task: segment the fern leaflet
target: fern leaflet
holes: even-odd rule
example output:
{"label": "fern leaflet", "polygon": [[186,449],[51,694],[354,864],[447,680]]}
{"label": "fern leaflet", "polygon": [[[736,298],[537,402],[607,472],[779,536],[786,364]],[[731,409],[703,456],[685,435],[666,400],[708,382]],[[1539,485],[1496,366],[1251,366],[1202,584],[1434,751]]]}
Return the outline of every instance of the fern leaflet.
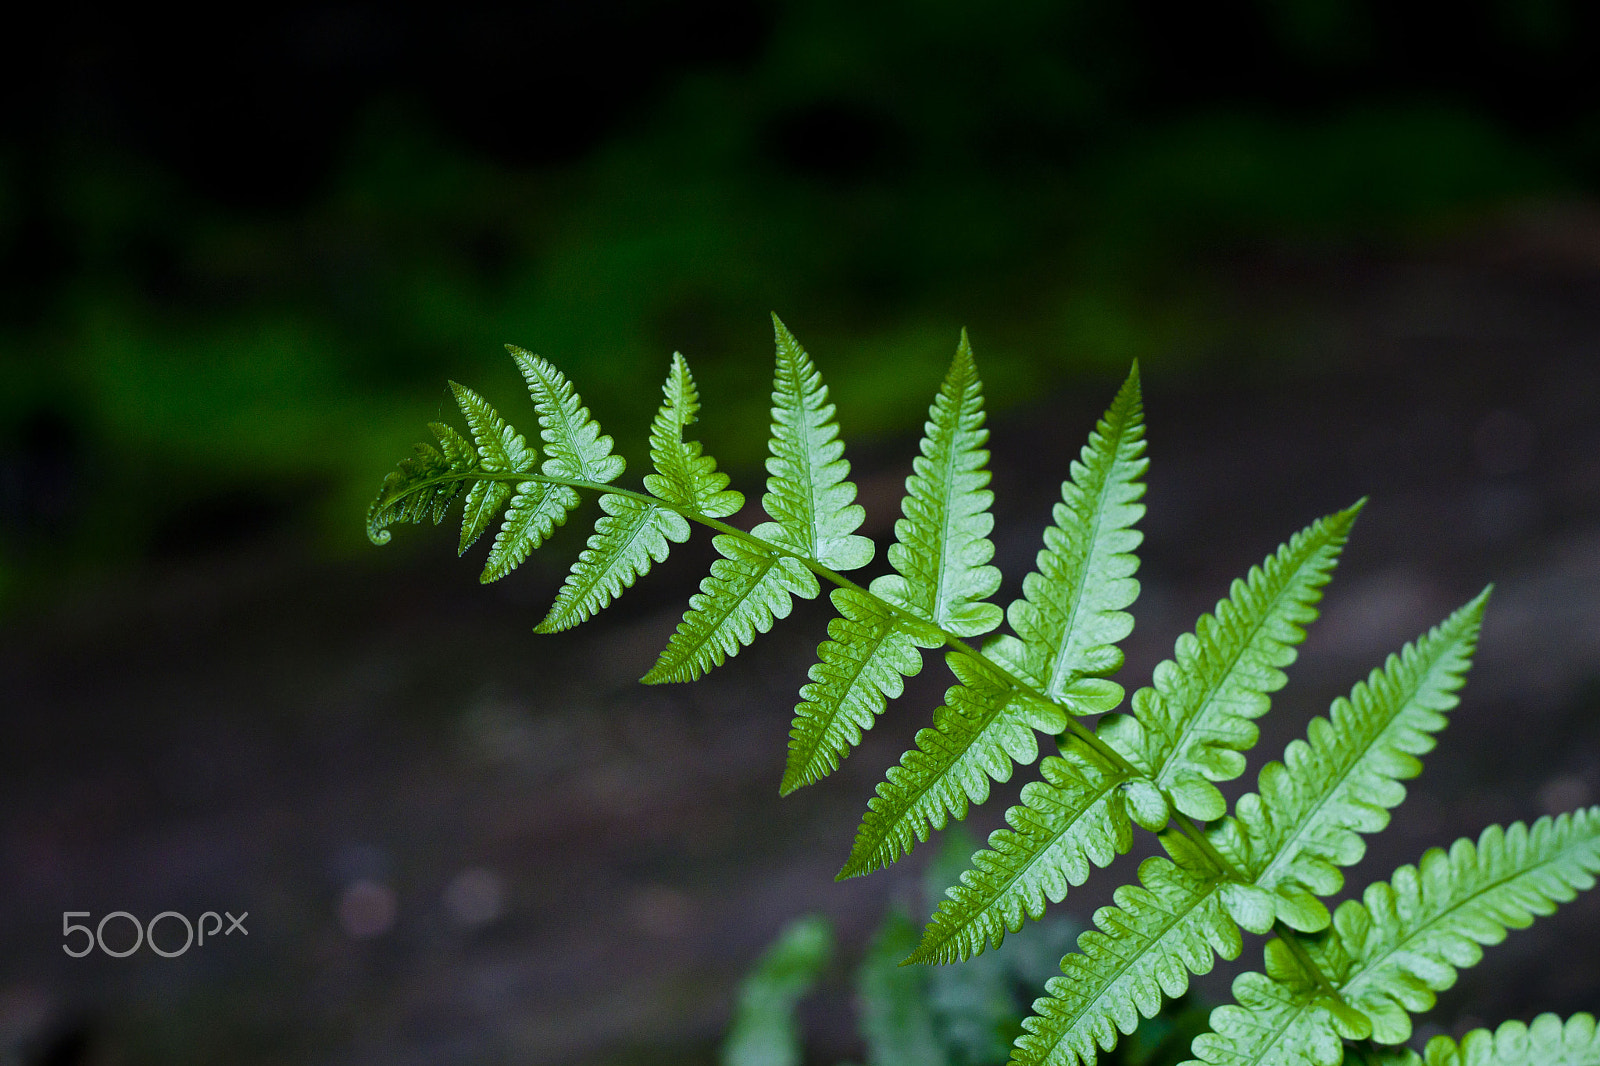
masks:
{"label": "fern leaflet", "polygon": [[875,551],[871,539],[853,534],[865,518],[864,508],[853,502],[857,489],[847,478],[849,469],[838,434],[834,405],[827,402],[827,390],[807,353],[779,319],[773,315],[778,360],[773,392],[768,488],[762,505],[774,521],[757,527],[754,535],[836,571],[854,570],[869,563]]}
{"label": "fern leaflet", "polygon": [[1424,1056],[1411,1058],[1424,1066],[1600,1066],[1600,1029],[1593,1014],[1578,1012],[1564,1022],[1554,1013],[1542,1013],[1528,1025],[1518,1021],[1507,1021],[1494,1030],[1480,1029],[1468,1033],[1457,1043],[1444,1036],[1436,1036],[1429,1041]]}
{"label": "fern leaflet", "polygon": [[1483,592],[1415,643],[1410,643],[1330,708],[1329,717],[1311,720],[1307,741],[1295,740],[1286,749],[1284,762],[1270,762],[1259,774],[1259,791],[1239,798],[1235,816],[1243,834],[1242,848],[1227,832],[1218,833],[1219,850],[1235,850],[1238,867],[1261,886],[1277,893],[1277,917],[1296,930],[1312,933],[1327,926],[1329,914],[1317,897],[1334,894],[1344,886],[1338,867],[1357,863],[1366,850],[1360,834],[1379,831],[1388,824],[1388,810],[1402,802],[1406,790],[1398,781],[1416,776],[1422,769],[1417,757],[1434,747],[1433,735],[1446,724],[1445,713],[1455,707],[1475,646],[1489,590]]}
{"label": "fern leaflet", "polygon": [[917,648],[939,647],[946,633],[967,637],[992,630],[1001,619],[1000,607],[982,602],[998,588],[1000,572],[987,564],[993,554],[987,460],[981,386],[965,332],[933,405],[907,487],[888,560],[897,572],[873,580],[870,598],[848,588],[832,595],[840,616],[832,622],[795,714],[789,757],[780,791],[784,794],[829,774],[886,705],[903,690],[902,677],[916,674],[922,665]]}
{"label": "fern leaflet", "polygon": [[744,505],[743,493],[727,489],[730,477],[716,469],[716,459],[703,454],[700,442],[685,440],[683,434],[687,426],[696,421],[700,405],[698,393],[686,361],[681,353],[674,353],[667,379],[663,386],[663,402],[653,420],[650,435],[650,452],[657,473],[647,474],[643,479],[646,489],[660,499],[687,507],[704,517],[721,518],[735,513]]}
{"label": "fern leaflet", "polygon": [[689,610],[655,664],[642,680],[648,683],[693,680],[724,661],[791,611],[793,594],[812,599],[821,591],[805,560],[831,570],[857,569],[871,560],[872,540],[852,533],[864,520],[864,510],[853,502],[856,487],[846,479],[848,470],[827,390],[808,355],[775,315],[776,360],[767,487],[762,503],[772,521],[758,524],[746,538],[723,534],[712,541],[722,555],[691,601]]}
{"label": "fern leaflet", "polygon": [[[519,473],[532,470],[537,460],[537,451],[507,424],[490,404],[470,388],[451,381],[450,386],[466,419],[477,449],[481,470],[490,473]],[[512,494],[512,487],[505,480],[481,479],[473,484],[466,497],[458,554],[463,554],[482,534]]]}
{"label": "fern leaflet", "polygon": [[932,406],[902,504],[904,516],[895,523],[896,541],[886,554],[897,573],[874,579],[871,593],[957,636],[969,637],[992,631],[1003,616],[999,606],[983,602],[999,588],[1000,571],[988,564],[995,551],[989,537],[993,524],[989,478],[981,385],[964,330],[958,350]]}
{"label": "fern leaflet", "polygon": [[1271,705],[1267,694],[1284,686],[1284,668],[1292,663],[1326,585],[1362,503],[1322,519],[1297,534],[1231,588],[1229,598],[1218,602],[1214,613],[1201,616],[1193,632],[1177,638],[1173,659],[1160,663],[1153,672],[1152,684],[1135,692],[1131,714],[1109,715],[1097,724],[1097,734],[1167,793],[1180,811],[1200,820],[1214,820],[1226,812],[1223,797],[1213,783],[1238,778],[1245,766],[1244,752],[1254,745],[1259,732],[1253,722]]}
{"label": "fern leaflet", "polygon": [[[684,543],[691,533],[687,519],[666,505],[610,492],[600,497],[601,517],[545,619],[535,629],[540,633],[556,632],[579,624],[606,606],[654,563],[664,561],[672,543]],[[685,359],[675,352],[663,390],[664,399],[651,427],[651,456],[657,472],[645,476],[645,485],[656,498],[714,518],[734,512],[743,502],[742,494],[726,490],[728,476],[716,471],[715,459],[700,454],[700,444],[683,440],[683,428],[694,420],[699,400]]]}
{"label": "fern leaflet", "polygon": [[713,537],[713,545],[725,558],[713,561],[710,574],[702,581],[701,591],[691,597],[690,607],[655,664],[641,679],[646,684],[695,680],[753,641],[756,633],[768,632],[774,619],[787,617],[792,608],[792,597],[814,598],[821,592],[816,578],[801,561],[732,535],[724,534]]}
{"label": "fern leaflet", "polygon": [[864,815],[851,852],[838,877],[854,877],[888,865],[928,836],[930,829],[943,829],[948,817],[965,818],[969,800],[980,804],[987,798],[990,779],[1003,782],[1010,778],[1013,763],[1030,763],[1039,755],[1034,730],[1056,734],[1066,728],[1066,716],[1053,704],[1045,702],[984,659],[961,652],[949,652],[945,661],[961,683],[947,690],[944,704],[936,711],[933,726],[916,733],[915,748],[905,753],[898,766],[891,767]]}
{"label": "fern leaflet", "polygon": [[854,589],[839,588],[830,595],[839,615],[828,623],[828,639],[818,647],[818,662],[809,669],[810,682],[802,687],[791,732],[788,761],[779,792],[785,795],[832,772],[845,753],[860,741],[862,731],[869,728],[888,700],[901,695],[904,677],[915,676],[923,665],[919,649],[939,647],[944,637],[936,628],[898,616],[889,606]]}
{"label": "fern leaflet", "polygon": [[1104,678],[1121,668],[1123,657],[1116,644],[1132,630],[1132,617],[1125,610],[1138,595],[1136,549],[1143,537],[1133,526],[1144,513],[1142,476],[1147,467],[1138,369],[1136,364],[1071,468],[1071,479],[1062,484],[1062,501],[1053,508],[1053,524],[1044,531],[1044,548],[1037,554],[1036,569],[1023,579],[1023,595],[1007,608],[1007,620],[1017,636],[1001,635],[983,649],[985,655],[1002,663],[1048,697],[1080,715],[1108,710],[1103,692],[1115,691],[1112,707],[1121,700],[1122,688],[1111,681],[1100,681],[1101,698],[1087,705],[1078,703],[1076,682],[1082,678]]}
{"label": "fern leaflet", "polygon": [[1132,827],[1120,786],[1126,776],[1111,769],[1073,737],[1062,743],[1061,755],[1044,758],[1039,766],[1044,779],[1023,786],[1020,803],[1006,812],[1010,828],[997,830],[989,836],[989,847],[973,855],[973,865],[947,893],[908,962],[949,963],[982,952],[987,942],[998,948],[1007,932],[1018,932],[1024,919],[1042,918],[1046,901],[1060,903],[1070,887],[1085,883],[1092,866],[1103,867],[1132,846]]}
{"label": "fern leaflet", "polygon": [[1477,840],[1459,839],[1448,850],[1430,849],[1416,866],[1402,866],[1389,881],[1369,885],[1360,901],[1345,901],[1334,914],[1331,942],[1321,945],[1323,970],[1333,979],[1344,999],[1371,1019],[1373,1040],[1398,1044],[1411,1036],[1410,1014],[1432,1008],[1436,994],[1454,984],[1457,969],[1477,964],[1484,946],[1501,942],[1510,928],[1522,928],[1594,885],[1600,866],[1600,807],[1590,807],[1533,823],[1488,827]]}
{"label": "fern leaflet", "polygon": [[1097,928],[1079,936],[1079,951],[1062,958],[1062,974],[1046,984],[1047,996],[1037,1000],[1012,1053],[1014,1063],[1059,1066],[1095,1063],[1098,1049],[1110,1050],[1117,1043],[1118,1033],[1132,1033],[1142,1017],[1154,1017],[1164,997],[1175,997],[1187,990],[1189,975],[1208,973],[1217,955],[1232,960],[1243,950],[1240,929],[1230,911],[1232,886],[1187,839],[1164,832],[1161,838],[1171,858],[1157,856],[1144,860],[1139,869],[1139,885],[1123,885],[1114,894],[1115,906],[1100,908],[1093,917]]}

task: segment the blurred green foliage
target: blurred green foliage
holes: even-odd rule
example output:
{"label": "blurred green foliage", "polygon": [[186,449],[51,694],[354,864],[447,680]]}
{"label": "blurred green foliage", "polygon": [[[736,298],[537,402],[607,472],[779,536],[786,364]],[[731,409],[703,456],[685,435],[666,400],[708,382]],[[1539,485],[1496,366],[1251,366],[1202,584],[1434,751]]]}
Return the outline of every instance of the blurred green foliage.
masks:
{"label": "blurred green foliage", "polygon": [[[1007,936],[1003,945],[957,964],[939,966],[902,964],[920,940],[917,926],[902,908],[892,906],[859,956],[853,976],[855,1019],[868,1066],[997,1066],[1007,1061],[1032,997],[1050,977],[1058,976],[1060,957],[1073,949],[1080,925],[1058,912]],[[796,1066],[805,1059],[806,1037],[797,1019],[801,1001],[827,976],[835,949],[830,924],[819,915],[807,915],[787,925],[741,982],[721,1054],[722,1066]],[[1192,1037],[1205,1029],[1208,1011],[1190,995],[1172,1002],[1102,1058],[1111,1066],[1169,1066],[1187,1058]],[[922,909],[931,912],[942,897],[941,890],[964,870],[978,841],[959,824],[944,835],[924,877]]]}
{"label": "blurred green foliage", "polygon": [[[510,413],[521,401],[499,345],[512,341],[559,361],[637,469],[653,390],[674,348],[692,359],[708,409],[701,436],[727,466],[753,463],[766,408],[767,311],[781,312],[824,367],[852,438],[910,431],[923,415],[906,380],[935,384],[962,325],[970,326],[994,407],[1058,387],[1075,373],[1125,366],[1130,358],[1204,358],[1254,325],[1222,295],[1229,257],[1259,246],[1343,248],[1449,232],[1514,199],[1584,189],[1598,139],[1593,96],[1573,91],[1544,107],[1503,90],[1502,79],[1537,69],[1556,88],[1581,75],[1583,54],[1568,44],[1586,9],[1560,0],[1473,7],[1443,32],[1406,7],[1325,0],[1193,10],[1156,4],[807,1],[749,7],[621,3],[591,40],[482,35],[469,47],[415,23],[410,58],[422,66],[437,48],[441,73],[511,64],[490,93],[450,114],[431,106],[424,78],[352,76],[340,103],[350,118],[321,154],[294,146],[295,117],[316,129],[322,104],[307,89],[275,134],[242,112],[145,140],[58,106],[0,149],[0,243],[11,279],[0,302],[0,597],[42,575],[206,546],[290,522],[334,548],[358,544],[364,499],[418,421],[444,412],[443,376],[472,382]],[[674,60],[670,49],[738,23],[743,42]],[[383,38],[381,20],[340,38],[351,55]],[[184,90],[196,97],[233,91],[205,69]],[[622,102],[587,100],[614,75],[633,87]],[[673,20],[690,20],[658,49],[650,37]],[[653,77],[627,83],[626,66],[649,60]],[[273,196],[229,196],[233,180]],[[1413,53],[1420,33],[1437,51]]]}

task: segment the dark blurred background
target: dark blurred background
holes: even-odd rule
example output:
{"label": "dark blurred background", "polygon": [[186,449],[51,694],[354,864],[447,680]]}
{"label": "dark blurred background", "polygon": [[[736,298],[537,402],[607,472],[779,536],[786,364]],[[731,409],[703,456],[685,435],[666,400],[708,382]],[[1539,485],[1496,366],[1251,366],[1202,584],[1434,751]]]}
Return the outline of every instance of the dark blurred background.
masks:
{"label": "dark blurred background", "polygon": [[[14,22],[0,84],[0,687],[6,710],[0,745],[0,1062],[709,1062],[735,977],[788,916],[820,908],[857,934],[915,878],[898,872],[835,888],[831,879],[865,797],[943,690],[932,667],[838,779],[775,804],[788,712],[826,615],[807,610],[702,685],[667,691],[635,687],[707,558],[690,548],[584,631],[552,639],[528,633],[581,541],[581,528],[490,591],[442,534],[405,530],[382,552],[361,537],[366,500],[430,418],[450,415],[446,378],[473,384],[525,430],[534,422],[502,342],[535,349],[565,369],[636,471],[670,352],[688,355],[706,401],[699,433],[748,494],[759,490],[774,309],[809,347],[832,387],[878,541],[885,544],[923,413],[962,326],[970,327],[993,412],[999,559],[1015,589],[1070,456],[1133,357],[1149,382],[1153,470],[1140,627],[1130,643],[1130,687],[1242,570],[1312,517],[1373,493],[1346,568],[1268,753],[1377,660],[1492,579],[1501,583],[1475,690],[1482,724],[1445,736],[1437,765],[1359,882],[1480,825],[1588,803],[1600,792],[1600,379],[1600,9],[1579,0],[1483,0],[1454,6],[1327,0],[1003,4],[595,0],[514,8],[246,5],[201,17],[63,2]],[[68,959],[60,952],[59,912],[251,910],[251,936],[178,958]],[[1448,1002],[1440,1025],[1600,1003],[1595,948],[1559,969],[1494,953]],[[855,1053],[840,992],[816,1013],[818,1062]],[[1600,916],[1582,902],[1549,934],[1568,949]],[[1526,739],[1509,756],[1494,723],[1510,720]]]}

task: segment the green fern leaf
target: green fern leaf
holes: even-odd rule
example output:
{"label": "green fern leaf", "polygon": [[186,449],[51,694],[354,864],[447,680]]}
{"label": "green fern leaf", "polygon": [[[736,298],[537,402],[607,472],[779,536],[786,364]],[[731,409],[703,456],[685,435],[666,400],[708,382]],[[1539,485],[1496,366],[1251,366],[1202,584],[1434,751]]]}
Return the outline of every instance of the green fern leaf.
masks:
{"label": "green fern leaf", "polygon": [[682,353],[675,353],[663,388],[664,400],[653,421],[650,436],[651,457],[657,472],[644,477],[645,489],[659,498],[691,509],[702,516],[719,518],[734,514],[743,506],[743,494],[727,489],[729,476],[716,470],[716,460],[702,453],[701,443],[684,439],[683,430],[695,420],[700,406],[696,387]]}
{"label": "green fern leaf", "polygon": [[1126,776],[1108,768],[1079,742],[1069,738],[1062,746],[1061,755],[1045,758],[1040,765],[1043,781],[1030,782],[1022,788],[1021,803],[1006,812],[1011,828],[997,830],[989,836],[989,847],[972,855],[972,867],[949,889],[927,927],[920,944],[906,961],[948,963],[982,952],[987,942],[998,949],[1007,932],[1018,932],[1025,918],[1036,920],[1043,916],[1046,902],[1061,903],[1071,886],[1083,885],[1092,867],[1103,867],[1131,848],[1132,828],[1120,786]]}
{"label": "green fern leaf", "polygon": [[[536,632],[554,632],[575,626],[601,610],[656,562],[664,561],[672,544],[687,541],[691,529],[683,516],[669,508],[617,494],[605,494],[598,501],[604,513],[545,619],[536,628]],[[717,471],[715,460],[701,454],[700,444],[683,440],[683,429],[695,419],[699,404],[693,380],[682,354],[675,352],[663,390],[663,401],[651,425],[651,453],[658,472],[644,477],[646,488],[657,498],[710,517],[726,516],[742,506],[743,495],[726,489],[728,476]]]}
{"label": "green fern leaf", "polygon": [[598,483],[609,483],[624,471],[624,459],[611,453],[612,439],[602,433],[570,383],[561,372],[545,359],[513,345],[506,345],[523,376],[537,411],[548,456],[541,469],[547,476],[580,479]]}
{"label": "green fern leaf", "polygon": [[373,544],[386,544],[393,538],[387,527],[395,523],[431,521],[436,525],[441,522],[465,482],[458,476],[477,468],[477,456],[471,444],[449,425],[441,423],[428,423],[440,446],[424,443],[415,444],[413,456],[401,460],[397,469],[386,477],[367,515],[367,533]]}
{"label": "green fern leaf", "polygon": [[1233,960],[1242,950],[1241,930],[1229,913],[1228,886],[1186,840],[1163,833],[1162,840],[1173,859],[1157,856],[1144,860],[1139,869],[1140,885],[1124,885],[1114,892],[1115,906],[1100,908],[1093,917],[1097,928],[1079,936],[1079,951],[1066,956],[1061,963],[1063,976],[1052,978],[1046,985],[1047,996],[1037,1000],[1013,1051],[1013,1062],[1021,1066],[1088,1066],[1096,1061],[1098,1049],[1111,1050],[1121,1034],[1132,1033],[1142,1018],[1155,1017],[1165,997],[1174,998],[1186,992],[1190,975],[1208,973],[1217,956]]}
{"label": "green fern leaf", "polygon": [[513,571],[535,550],[581,501],[576,491],[568,486],[537,482],[520,482],[506,509],[506,516],[496,536],[479,579],[485,584],[498,580]]}
{"label": "green fern leaf", "polygon": [[1359,861],[1366,849],[1360,834],[1379,831],[1388,824],[1388,812],[1405,798],[1404,780],[1420,774],[1419,756],[1433,749],[1435,733],[1444,727],[1470,664],[1489,591],[1485,591],[1417,641],[1409,645],[1332,706],[1328,718],[1313,718],[1306,741],[1292,741],[1282,762],[1271,762],[1259,773],[1259,792],[1245,795],[1235,805],[1235,817],[1245,839],[1237,842],[1226,827],[1218,832],[1218,849],[1232,854],[1242,872],[1277,895],[1277,917],[1301,932],[1316,932],[1329,924],[1328,910],[1316,897],[1336,894],[1344,884],[1339,868]]}
{"label": "green fern leaf", "polygon": [[991,542],[993,494],[985,488],[989,480],[981,385],[964,330],[957,352],[932,406],[902,505],[904,517],[896,521],[896,540],[886,554],[897,573],[876,578],[870,587],[873,594],[957,636],[969,637],[991,631],[1003,616],[999,606],[983,602],[999,588],[1000,571],[988,564],[995,551]]}
{"label": "green fern leaf", "polygon": [[[607,483],[619,475],[624,467],[622,458],[611,454],[612,438],[602,435],[570,383],[555,367],[542,358],[508,344],[533,400],[548,454],[540,469],[545,476]],[[486,584],[506,576],[526,559],[581,501],[576,491],[569,486],[530,481],[518,483],[506,509],[506,515],[479,579]],[[485,509],[503,495],[504,485],[486,491],[473,514],[474,523],[481,521]],[[483,451],[482,436],[474,424],[473,429]],[[469,493],[469,507],[475,502]]]}
{"label": "green fern leaf", "polygon": [[813,599],[821,592],[815,576],[797,559],[750,543],[743,538],[723,533],[713,538],[713,545],[725,558],[714,561],[709,575],[702,581],[700,592],[691,597],[690,608],[652,669],[641,679],[645,684],[695,680],[753,641],[755,634],[769,630],[774,619],[786,617],[792,608],[792,595]]}
{"label": "green fern leaf", "polygon": [[1072,688],[1080,678],[1106,678],[1122,666],[1123,656],[1115,644],[1132,631],[1133,619],[1125,610],[1138,595],[1136,549],[1143,537],[1133,526],[1144,513],[1142,475],[1147,467],[1137,364],[1071,467],[1071,480],[1062,483],[1062,501],[1053,507],[1054,524],[1047,528],[1034,570],[1023,579],[1023,596],[1009,606],[1006,617],[1017,636],[1001,635],[984,648],[985,653],[1022,676],[1048,698],[1079,714],[1104,712],[1121,700],[1122,689],[1112,681],[1100,681],[1095,688],[1100,697],[1088,706],[1078,704]]}
{"label": "green fern leaf", "polygon": [[949,1060],[946,1046],[936,1028],[935,1019],[929,1003],[927,971],[898,966],[898,962],[916,939],[915,928],[903,912],[892,909],[866,952],[857,977],[857,1008],[871,1066],[944,1066]]}
{"label": "green fern leaf", "polygon": [[1274,939],[1266,944],[1266,973],[1244,973],[1235,978],[1231,988],[1237,1004],[1218,1006],[1210,1015],[1212,1032],[1198,1034],[1191,1047],[1198,1058],[1184,1062],[1181,1066],[1337,1066],[1344,1061],[1343,1035],[1352,1035],[1341,1027],[1340,1016],[1350,1012],[1324,993],[1304,972],[1282,942]]}
{"label": "green fern leaf", "polygon": [[816,914],[792,921],[741,982],[721,1057],[721,1066],[802,1066],[803,1049],[796,1017],[798,1002],[808,993],[833,954],[833,933],[826,919]]}
{"label": "green fern leaf", "polygon": [[871,594],[926,624],[921,625],[848,589],[833,593],[840,615],[829,626],[830,640],[819,646],[819,662],[813,666],[792,726],[789,760],[780,790],[785,795],[830,773],[890,700],[902,692],[902,677],[917,674],[923,662],[917,648],[936,648],[945,641],[939,629],[967,637],[992,630],[1002,617],[998,606],[980,602],[998,588],[999,570],[986,564],[993,554],[987,470],[981,387],[965,333],[933,405],[902,506],[905,516],[896,523],[897,540],[887,552],[896,573],[874,579]]}
{"label": "green fern leaf", "polygon": [[603,512],[585,549],[575,563],[547,616],[534,628],[537,633],[552,633],[576,626],[604,608],[656,562],[664,561],[669,551],[669,542],[682,543],[690,538],[689,524],[682,516],[659,505],[609,493],[598,500]]}
{"label": "green fern leaf", "polygon": [[857,489],[847,478],[849,469],[834,419],[835,406],[827,401],[827,389],[806,352],[774,314],[777,362],[772,398],[771,455],[766,464],[769,476],[762,506],[775,521],[753,529],[754,535],[836,571],[856,569],[871,561],[874,549],[871,539],[853,533],[866,517],[863,507],[853,503]]}
{"label": "green fern leaf", "polygon": [[1254,745],[1259,733],[1253,722],[1271,706],[1268,695],[1285,684],[1284,668],[1292,662],[1334,567],[1362,503],[1319,520],[1295,535],[1242,580],[1234,580],[1229,598],[1218,602],[1214,613],[1201,616],[1193,632],[1177,638],[1173,658],[1160,663],[1153,672],[1153,684],[1135,692],[1131,714],[1109,715],[1097,724],[1097,734],[1154,781],[1183,813],[1201,820],[1214,820],[1226,812],[1225,800],[1213,782],[1233,780],[1244,771],[1244,752]]}
{"label": "green fern leaf", "polygon": [[[533,470],[538,452],[507,424],[490,404],[470,388],[451,381],[450,386],[467,421],[478,452],[480,469],[489,473],[518,473]],[[466,497],[458,554],[464,554],[481,535],[513,494],[512,486],[505,481],[484,479],[473,484]]]}
{"label": "green fern leaf", "polygon": [[854,847],[838,877],[854,877],[888,865],[935,829],[943,829],[948,817],[965,818],[969,800],[980,804],[987,799],[990,779],[1004,782],[1010,777],[1013,762],[1030,763],[1039,755],[1034,730],[1057,734],[1066,728],[1067,718],[1055,705],[1042,701],[988,661],[965,653],[949,652],[945,661],[961,683],[946,690],[945,704],[936,711],[933,726],[917,732],[914,749],[908,751],[878,786],[856,835]]}
{"label": "green fern leaf", "polygon": [[1592,1013],[1578,1012],[1564,1022],[1554,1013],[1542,1013],[1528,1025],[1518,1021],[1507,1021],[1493,1031],[1481,1029],[1470,1031],[1458,1043],[1445,1036],[1431,1038],[1421,1061],[1428,1066],[1600,1066],[1600,1030]]}
{"label": "green fern leaf", "polygon": [[1432,1008],[1437,993],[1454,984],[1457,969],[1477,964],[1484,946],[1501,942],[1510,928],[1522,928],[1594,885],[1600,866],[1600,807],[1591,807],[1526,825],[1490,826],[1475,843],[1462,838],[1447,851],[1431,848],[1416,866],[1401,866],[1390,881],[1369,885],[1361,901],[1347,900],[1334,912],[1332,932],[1312,944],[1319,967],[1331,978],[1345,1001],[1371,1018],[1373,1040],[1388,1044],[1404,1042],[1413,1031],[1409,1015]]}
{"label": "green fern leaf", "polygon": [[916,675],[923,664],[919,648],[937,648],[944,640],[936,629],[898,617],[888,606],[854,589],[838,588],[830,596],[840,615],[828,623],[829,639],[818,646],[819,661],[809,669],[810,682],[802,687],[791,732],[788,760],[779,793],[786,795],[831,773],[885,706],[887,699],[898,697],[904,688],[902,678]]}

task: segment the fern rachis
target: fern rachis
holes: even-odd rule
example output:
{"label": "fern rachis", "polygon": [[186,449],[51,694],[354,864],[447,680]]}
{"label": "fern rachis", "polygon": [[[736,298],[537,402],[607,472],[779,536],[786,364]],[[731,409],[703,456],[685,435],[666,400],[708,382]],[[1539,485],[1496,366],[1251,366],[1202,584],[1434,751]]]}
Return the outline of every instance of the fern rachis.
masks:
{"label": "fern rachis", "polygon": [[[859,875],[896,860],[1039,755],[1039,732],[1058,745],[940,905],[908,961],[950,963],[987,950],[1132,846],[1134,827],[1156,832],[1167,855],[1147,859],[1065,959],[1013,1050],[1018,1065],[1091,1063],[1221,958],[1238,957],[1245,933],[1268,934],[1265,969],[1235,979],[1236,1004],[1219,1008],[1192,1049],[1204,1064],[1337,1063],[1352,1046],[1373,1063],[1423,1061],[1391,1047],[1410,1036],[1410,1018],[1487,944],[1591,884],[1600,868],[1600,807],[1458,843],[1332,910],[1324,900],[1344,889],[1341,869],[1362,857],[1364,835],[1382,830],[1454,706],[1475,647],[1488,590],[1373,671],[1258,774],[1257,789],[1228,805],[1217,785],[1238,778],[1337,563],[1362,503],[1315,521],[1236,581],[1122,709],[1120,643],[1132,629],[1146,466],[1142,399],[1135,367],[1070,467],[1022,594],[1001,610],[995,569],[982,385],[965,334],[930,406],[883,573],[863,585],[846,576],[874,559],[826,386],[800,342],[774,317],[776,361],[763,522],[746,531],[726,522],[744,500],[687,431],[700,401],[684,357],[673,355],[649,437],[652,468],[638,490],[615,485],[624,465],[566,378],[546,359],[510,348],[533,399],[540,433],[524,437],[472,389],[451,385],[469,434],[443,425],[388,477],[367,518],[370,538],[384,544],[392,522],[440,520],[461,499],[463,553],[502,515],[481,579],[492,582],[514,570],[591,493],[603,514],[538,630],[567,629],[598,613],[701,525],[712,529],[718,557],[645,681],[689,681],[716,667],[828,584],[835,611],[795,711],[781,792],[791,792],[831,774],[931,650],[941,650],[955,684],[870,802],[840,876]],[[1428,1066],[1512,1064],[1534,1038],[1595,1066],[1591,1025],[1580,1017],[1427,1049]]]}

